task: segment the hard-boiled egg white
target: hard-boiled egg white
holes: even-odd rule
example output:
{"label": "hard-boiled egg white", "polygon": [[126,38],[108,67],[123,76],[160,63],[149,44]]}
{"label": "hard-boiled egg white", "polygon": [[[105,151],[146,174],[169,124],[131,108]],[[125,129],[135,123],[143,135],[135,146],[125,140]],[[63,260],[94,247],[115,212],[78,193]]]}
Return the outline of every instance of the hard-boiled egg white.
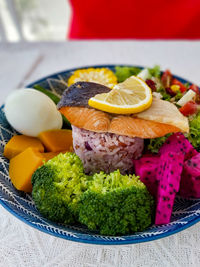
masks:
{"label": "hard-boiled egg white", "polygon": [[36,90],[32,89],[21,89],[17,90],[8,96],[5,103],[5,114],[8,121],[14,129],[21,133],[25,135],[32,136],[38,136],[40,132],[49,130],[58,129],[62,129],[62,117],[60,113],[57,109],[55,104],[49,97],[42,93]]}

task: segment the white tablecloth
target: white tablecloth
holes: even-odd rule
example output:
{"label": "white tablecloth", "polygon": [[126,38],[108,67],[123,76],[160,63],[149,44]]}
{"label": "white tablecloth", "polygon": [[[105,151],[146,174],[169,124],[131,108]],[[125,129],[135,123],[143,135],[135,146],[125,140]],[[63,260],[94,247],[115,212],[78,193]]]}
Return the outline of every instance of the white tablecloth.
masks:
{"label": "white tablecloth", "polygon": [[[0,267],[11,267],[32,266],[36,267],[45,266],[45,267],[64,266],[74,267],[81,266],[87,267],[128,266],[136,266],[140,267],[149,266],[185,266],[200,266],[200,223],[179,233],[169,237],[155,241],[133,245],[117,246],[102,246],[82,244],[56,238],[38,231],[25,224],[0,207]],[[160,64],[163,69],[169,68],[173,73],[184,77],[200,85],[200,42],[140,42],[127,41],[125,42],[80,42],[4,45],[0,45],[0,101],[2,105],[5,98],[11,91],[45,75],[69,68],[92,64],[131,64],[149,66],[156,64]]]}

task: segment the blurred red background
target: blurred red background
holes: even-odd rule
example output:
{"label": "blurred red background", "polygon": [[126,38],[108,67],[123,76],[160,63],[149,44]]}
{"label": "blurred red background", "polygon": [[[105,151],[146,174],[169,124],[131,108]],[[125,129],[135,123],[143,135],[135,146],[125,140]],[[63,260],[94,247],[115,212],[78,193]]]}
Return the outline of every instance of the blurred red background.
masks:
{"label": "blurred red background", "polygon": [[69,39],[75,39],[139,39],[200,39],[200,0],[115,0],[69,0],[72,7],[72,14],[71,27],[69,33]]}

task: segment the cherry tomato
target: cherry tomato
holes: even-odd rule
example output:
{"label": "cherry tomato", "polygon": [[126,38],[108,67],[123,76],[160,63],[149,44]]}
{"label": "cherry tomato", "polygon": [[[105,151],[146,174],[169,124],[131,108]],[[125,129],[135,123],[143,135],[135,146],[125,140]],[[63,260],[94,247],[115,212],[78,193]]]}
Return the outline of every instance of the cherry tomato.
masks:
{"label": "cherry tomato", "polygon": [[180,108],[179,110],[184,116],[188,116],[191,115],[196,114],[198,110],[197,105],[194,101],[188,101],[185,105]]}
{"label": "cherry tomato", "polygon": [[183,85],[185,84],[182,83],[178,80],[174,78],[173,77],[172,84],[173,85],[179,85],[180,86],[180,90],[182,94],[184,92],[188,89]]}
{"label": "cherry tomato", "polygon": [[165,88],[166,88],[170,87],[172,80],[172,75],[170,71],[168,70],[167,70],[162,74],[161,79],[162,83]]}
{"label": "cherry tomato", "polygon": [[200,104],[200,91],[197,85],[194,84],[190,85],[190,86],[188,90],[190,89],[194,91],[196,94],[196,100],[195,98],[196,103]]}

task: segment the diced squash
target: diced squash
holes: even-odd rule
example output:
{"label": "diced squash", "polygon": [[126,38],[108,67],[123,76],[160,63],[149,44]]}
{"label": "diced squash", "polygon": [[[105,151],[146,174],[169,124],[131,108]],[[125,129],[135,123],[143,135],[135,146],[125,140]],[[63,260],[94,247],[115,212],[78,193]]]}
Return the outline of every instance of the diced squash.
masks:
{"label": "diced squash", "polygon": [[73,144],[72,141],[72,130],[62,129],[60,130],[55,130],[45,131],[40,133],[38,138],[39,138],[45,147],[47,151],[51,152],[68,151],[72,151]]}
{"label": "diced squash", "polygon": [[66,151],[60,151],[62,152],[58,151],[60,152],[51,152],[41,153],[42,157],[44,158],[45,162],[53,158],[59,154],[62,153],[66,153]]}
{"label": "diced squash", "polygon": [[16,189],[26,192],[31,192],[32,190],[31,178],[35,170],[39,167],[44,163],[44,159],[41,153],[37,151],[32,148],[27,148],[26,150],[14,157],[10,160],[9,173],[12,182]]}
{"label": "diced squash", "polygon": [[22,152],[29,147],[33,148],[38,151],[40,152],[44,152],[44,147],[39,139],[36,139],[38,138],[22,135],[14,135],[5,146],[4,151],[4,156],[9,159],[10,159]]}

